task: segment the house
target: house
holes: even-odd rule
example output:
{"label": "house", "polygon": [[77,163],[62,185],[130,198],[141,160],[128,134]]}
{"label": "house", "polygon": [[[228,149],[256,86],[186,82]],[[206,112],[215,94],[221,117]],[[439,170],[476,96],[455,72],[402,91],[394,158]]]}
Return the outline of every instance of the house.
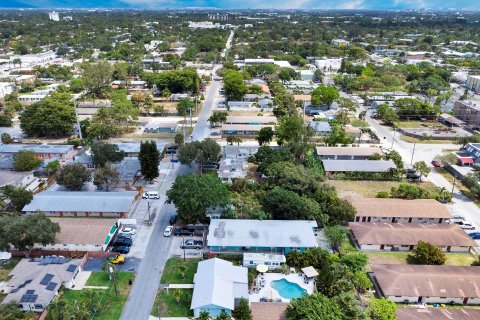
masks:
{"label": "house", "polygon": [[277,118],[273,116],[227,116],[225,123],[225,124],[234,125],[232,124],[239,125],[273,125],[277,123]]}
{"label": "house", "polygon": [[198,317],[203,312],[208,312],[211,317],[216,317],[223,312],[230,314],[239,303],[242,298],[249,299],[248,286],[248,269],[240,266],[234,266],[231,262],[216,258],[200,261],[194,278],[194,287],[191,305],[190,309],[193,310],[194,317]]}
{"label": "house", "polygon": [[480,309],[466,308],[421,308],[403,307],[399,307],[396,312],[397,320],[463,320],[480,319]]}
{"label": "house", "polygon": [[244,178],[247,176],[248,158],[253,155],[255,155],[259,147],[257,146],[243,146],[227,145],[223,147],[222,159],[220,161],[218,171],[218,176],[222,181],[226,182],[231,183],[233,178]]}
{"label": "house", "polygon": [[173,122],[169,122],[167,123],[150,123],[145,126],[144,131],[144,132],[149,133],[173,133],[177,132],[178,128],[178,124]]}
{"label": "house", "polygon": [[236,101],[230,100],[232,101],[228,101],[228,108],[231,109],[248,109],[253,108],[254,104],[253,102],[249,101]]}
{"label": "house", "polygon": [[475,127],[480,126],[480,105],[479,101],[473,100],[459,100],[455,101],[453,110],[455,117],[463,121],[468,125]]}
{"label": "house", "polygon": [[89,155],[81,155],[79,156],[74,156],[72,160],[73,163],[76,163],[81,164],[87,168],[92,169],[96,168],[93,162],[93,156]]}
{"label": "house", "polygon": [[451,215],[446,206],[435,200],[431,199],[422,199],[410,200],[387,198],[365,198],[357,196],[351,196],[346,199],[356,208],[355,222],[390,223],[433,223],[435,224],[446,223],[448,219],[451,219]]}
{"label": "house", "polygon": [[189,99],[191,98],[190,94],[184,93],[174,93],[176,94],[171,94],[169,98],[170,101],[179,101],[183,99]]}
{"label": "house", "polygon": [[14,90],[14,86],[13,83],[9,82],[0,82],[0,99],[3,99],[5,95],[11,94]]}
{"label": "house", "polygon": [[66,251],[83,251],[88,252],[105,251],[110,241],[118,228],[115,220],[111,219],[70,218],[50,218],[51,221],[60,225],[60,232],[56,234],[55,243],[44,246],[40,244],[36,244],[35,249]]}
{"label": "house", "polygon": [[45,191],[34,195],[32,201],[24,207],[22,211],[26,214],[34,213],[40,211],[50,216],[69,217],[75,217],[79,216],[90,217],[110,217],[121,218],[126,217],[132,207],[137,199],[138,193],[134,191],[116,192],[95,192],[73,191]]}
{"label": "house", "polygon": [[309,124],[309,126],[313,129],[315,137],[316,136],[325,136],[329,135],[331,131],[331,127],[328,121],[310,121]]}
{"label": "house", "polygon": [[25,105],[26,105],[41,101],[45,99],[48,95],[50,93],[45,93],[41,94],[27,94],[19,95],[17,100]]}
{"label": "house", "polygon": [[243,261],[242,266],[249,268],[256,268],[257,265],[264,265],[268,266],[268,269],[271,270],[279,269],[282,265],[286,263],[286,256],[277,254],[259,253],[243,253]]}
{"label": "house", "polygon": [[[128,157],[138,157],[138,156],[140,152],[140,143],[138,142],[124,142],[120,143],[114,143],[118,146],[119,150],[124,151],[127,158]],[[156,141],[157,149],[160,153],[163,153],[167,143],[163,141]]]}
{"label": "house", "polygon": [[423,241],[439,247],[445,252],[461,252],[468,253],[472,248],[477,246],[476,242],[469,237],[457,224],[443,224],[401,223],[379,223],[357,222],[352,222],[348,224],[351,229],[352,238],[359,250],[372,251],[411,251],[415,249],[419,241]]}
{"label": "house", "polygon": [[349,41],[342,39],[333,39],[332,41],[332,45],[333,45],[337,47],[343,47],[349,45],[350,43]]}
{"label": "house", "polygon": [[341,67],[342,59],[340,58],[338,59],[321,59],[315,60],[315,65],[319,70],[326,71],[330,71],[334,72],[338,71]]}
{"label": "house", "polygon": [[308,248],[319,247],[316,238],[317,223],[313,221],[275,220],[223,219],[212,219],[210,222],[209,232],[207,238],[207,245],[210,252],[263,252],[285,254],[293,250],[305,251]]}
{"label": "house", "polygon": [[480,143],[468,143],[465,147],[463,152],[457,152],[456,155],[460,165],[471,164],[480,162]]}
{"label": "house", "polygon": [[449,114],[443,113],[445,114],[441,114],[438,119],[441,123],[449,127],[463,127],[465,124],[465,122]]}
{"label": "house", "polygon": [[57,295],[61,286],[71,288],[74,284],[77,276],[83,265],[84,260],[80,259],[71,259],[60,257],[44,257],[46,258],[28,259],[22,259],[9,274],[12,278],[3,286],[3,290],[7,295],[1,304],[7,304],[11,302],[16,302],[20,308],[24,311],[42,312]]}
{"label": "house", "polygon": [[476,92],[480,92],[480,75],[468,75],[467,77],[467,81],[466,85],[467,89]]}
{"label": "house", "polygon": [[119,182],[116,187],[122,187],[129,188],[134,185],[137,180],[141,175],[141,168],[139,159],[136,157],[125,157],[122,161],[112,164],[112,167],[116,169],[119,174]]}
{"label": "house", "polygon": [[245,58],[244,63],[246,66],[251,65],[268,64],[274,64],[274,59],[246,59]]}
{"label": "house", "polygon": [[316,147],[316,155],[323,160],[368,160],[372,156],[376,154],[383,155],[382,149],[375,147]]}
{"label": "house", "polygon": [[480,304],[480,267],[472,266],[423,265],[393,264],[381,265],[383,264],[373,264],[371,267],[373,271],[373,280],[378,286],[381,295],[390,300],[399,303],[430,304],[439,303],[449,304],[451,303],[463,305],[476,305]]}
{"label": "house", "polygon": [[322,163],[327,176],[330,176],[337,173],[356,172],[381,173],[385,173],[392,169],[397,168],[392,160],[384,161],[386,160],[322,160]]}
{"label": "house", "polygon": [[71,159],[75,153],[73,145],[59,145],[37,144],[0,144],[0,155],[4,155],[15,156],[19,152],[23,150],[31,150],[35,152],[37,156],[43,160],[47,160],[54,159],[61,161],[65,161]]}
{"label": "house", "polygon": [[262,128],[268,127],[272,128],[273,131],[275,127],[274,125],[255,125],[233,124],[223,124],[220,130],[221,132],[222,137],[225,137],[229,135],[237,135],[243,137],[252,137],[252,138],[257,136]]}
{"label": "house", "polygon": [[124,81],[118,80],[116,80],[112,82],[111,86],[113,89],[117,89],[121,87],[123,87],[128,84],[128,87],[129,91],[146,91],[148,90],[146,82],[141,80],[132,80],[127,83]]}

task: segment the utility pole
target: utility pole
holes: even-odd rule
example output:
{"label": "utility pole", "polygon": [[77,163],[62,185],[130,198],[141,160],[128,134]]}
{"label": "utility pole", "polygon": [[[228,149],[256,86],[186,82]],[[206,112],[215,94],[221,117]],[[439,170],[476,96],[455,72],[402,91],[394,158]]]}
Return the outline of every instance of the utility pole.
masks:
{"label": "utility pole", "polygon": [[[193,132],[192,128],[193,124],[192,117],[192,108],[189,108],[190,122],[190,128],[191,132]],[[185,140],[185,135],[184,138]]]}
{"label": "utility pole", "polygon": [[78,132],[80,140],[81,139],[83,139],[82,130],[81,128],[77,110],[76,103],[77,98],[74,98],[73,100],[75,112],[76,119]]}
{"label": "utility pole", "polygon": [[150,214],[151,202],[147,202],[147,206],[148,220],[148,225],[151,225],[151,216]]}
{"label": "utility pole", "polygon": [[396,127],[394,127],[394,131],[392,141],[391,148],[389,149],[393,149],[393,146],[395,141]]}
{"label": "utility pole", "polygon": [[416,143],[414,143],[412,155],[411,160],[411,166],[413,164],[413,160],[415,151]]}

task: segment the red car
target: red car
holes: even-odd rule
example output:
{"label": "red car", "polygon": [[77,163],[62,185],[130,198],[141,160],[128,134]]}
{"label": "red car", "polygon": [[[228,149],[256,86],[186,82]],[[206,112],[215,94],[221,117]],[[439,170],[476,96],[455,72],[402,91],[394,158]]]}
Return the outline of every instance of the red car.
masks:
{"label": "red car", "polygon": [[435,159],[433,160],[432,160],[431,164],[435,167],[442,167],[442,164],[439,160]]}

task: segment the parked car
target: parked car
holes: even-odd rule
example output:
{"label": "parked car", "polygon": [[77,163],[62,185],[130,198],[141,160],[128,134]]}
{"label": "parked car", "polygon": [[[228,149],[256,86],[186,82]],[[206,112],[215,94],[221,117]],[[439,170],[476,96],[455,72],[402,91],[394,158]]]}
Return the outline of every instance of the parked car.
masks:
{"label": "parked car", "polygon": [[121,231],[120,230],[120,234],[125,235],[123,234],[134,235],[136,233],[136,229],[131,227],[123,227]]}
{"label": "parked car", "polygon": [[129,253],[130,249],[130,247],[126,246],[116,246],[111,249],[112,252],[116,252],[118,253],[125,254]]}
{"label": "parked car", "polygon": [[469,224],[465,224],[461,225],[461,228],[464,230],[475,230],[475,227],[473,225]]}
{"label": "parked car", "polygon": [[176,236],[192,236],[195,234],[195,230],[183,227],[176,227],[174,230],[173,234]]}
{"label": "parked car", "polygon": [[167,226],[164,231],[163,235],[166,237],[170,237],[172,235],[173,227],[171,226]]}
{"label": "parked car", "polygon": [[170,225],[174,225],[177,221],[177,215],[174,215],[170,217],[169,222]]}
{"label": "parked car", "polygon": [[132,240],[132,235],[130,234],[124,233],[126,234],[119,233],[116,238],[116,239],[120,239],[125,238]]}
{"label": "parked car", "polygon": [[474,232],[469,234],[468,233],[469,237],[470,237],[475,240],[480,239],[480,232]]}
{"label": "parked car", "polygon": [[179,161],[179,159],[177,158],[172,158],[171,161],[173,163],[178,163]]}
{"label": "parked car", "polygon": [[181,247],[181,249],[196,249],[198,250],[203,248],[203,241],[199,240],[190,239],[186,239],[182,242]]}
{"label": "parked car", "polygon": [[433,159],[431,163],[434,167],[442,167],[442,164],[440,160],[434,159]]}
{"label": "parked car", "polygon": [[108,259],[109,262],[113,264],[123,264],[125,261],[125,257],[121,255],[117,255],[116,257],[112,257]]}
{"label": "parked car", "polygon": [[462,216],[458,215],[454,215],[453,214],[452,219],[459,220],[464,220],[466,219]]}
{"label": "parked car", "polygon": [[160,199],[160,196],[158,192],[156,191],[147,191],[143,193],[142,198],[143,199]]}
{"label": "parked car", "polygon": [[116,247],[117,246],[126,246],[130,247],[133,243],[133,242],[131,238],[117,237],[113,243],[112,245]]}
{"label": "parked car", "polygon": [[407,169],[406,170],[406,178],[409,179],[415,180],[420,179],[421,175],[417,173],[418,172],[414,169],[409,168]]}

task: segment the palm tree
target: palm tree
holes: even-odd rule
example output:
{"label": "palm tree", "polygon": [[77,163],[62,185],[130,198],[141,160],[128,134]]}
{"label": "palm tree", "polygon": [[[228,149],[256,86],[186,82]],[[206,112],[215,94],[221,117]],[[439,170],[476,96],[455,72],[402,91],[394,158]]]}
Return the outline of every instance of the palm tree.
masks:
{"label": "palm tree", "polygon": [[175,289],[174,294],[175,299],[177,304],[180,304],[181,293],[180,289]]}
{"label": "palm tree", "polygon": [[187,269],[187,266],[185,264],[181,264],[178,268],[180,274],[182,279],[185,279],[185,273]]}

